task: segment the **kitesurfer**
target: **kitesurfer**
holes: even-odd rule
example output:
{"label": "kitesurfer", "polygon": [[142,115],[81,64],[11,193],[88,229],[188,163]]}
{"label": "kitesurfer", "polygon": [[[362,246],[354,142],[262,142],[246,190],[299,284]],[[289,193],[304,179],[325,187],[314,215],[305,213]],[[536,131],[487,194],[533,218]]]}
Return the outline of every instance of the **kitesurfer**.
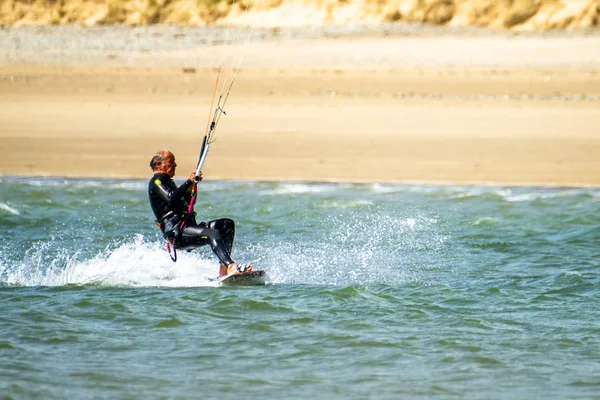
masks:
{"label": "kitesurfer", "polygon": [[167,241],[173,246],[179,249],[188,250],[194,249],[202,246],[209,245],[220,261],[219,276],[235,273],[250,272],[253,266],[239,265],[231,259],[231,254],[235,232],[235,224],[233,220],[225,218],[204,222],[196,223],[195,217],[196,213],[188,215],[188,208],[191,197],[191,190],[194,184],[202,180],[202,172],[197,175],[195,170],[184,183],[178,187],[173,179],[177,165],[175,161],[175,157],[169,150],[160,150],[151,158],[150,165],[155,175],[150,179],[148,189],[150,204],[158,225]]}

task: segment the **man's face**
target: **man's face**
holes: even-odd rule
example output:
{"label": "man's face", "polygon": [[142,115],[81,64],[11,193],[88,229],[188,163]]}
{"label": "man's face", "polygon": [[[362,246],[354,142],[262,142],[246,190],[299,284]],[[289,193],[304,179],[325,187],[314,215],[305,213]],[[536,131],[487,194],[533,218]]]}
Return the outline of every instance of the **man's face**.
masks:
{"label": "man's face", "polygon": [[170,176],[173,177],[175,174],[177,164],[176,164],[174,155],[171,153],[167,153],[164,159],[164,161],[162,165],[161,172],[165,173]]}

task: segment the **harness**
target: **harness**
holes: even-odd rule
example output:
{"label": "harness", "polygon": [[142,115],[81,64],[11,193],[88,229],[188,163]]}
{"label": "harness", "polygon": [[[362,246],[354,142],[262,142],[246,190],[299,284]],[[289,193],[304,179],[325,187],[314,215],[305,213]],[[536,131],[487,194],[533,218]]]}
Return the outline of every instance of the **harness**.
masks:
{"label": "harness", "polygon": [[155,221],[160,230],[162,231],[165,237],[167,250],[172,261],[177,262],[177,248],[176,244],[180,237],[189,219],[190,215],[194,215],[194,207],[197,196],[197,184],[195,181],[192,186],[192,190],[191,197],[187,212],[181,221],[176,220],[180,217],[171,210],[161,217],[160,220]]}

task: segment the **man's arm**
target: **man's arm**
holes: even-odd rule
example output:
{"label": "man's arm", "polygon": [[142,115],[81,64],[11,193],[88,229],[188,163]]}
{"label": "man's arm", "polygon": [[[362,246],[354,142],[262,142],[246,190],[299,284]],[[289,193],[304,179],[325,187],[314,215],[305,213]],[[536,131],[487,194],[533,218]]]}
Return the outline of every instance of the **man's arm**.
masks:
{"label": "man's arm", "polygon": [[154,179],[154,185],[158,188],[155,192],[158,196],[170,206],[173,200],[180,199],[184,196],[189,189],[193,183],[190,179],[186,180],[182,185],[173,190],[172,188],[168,187],[165,183],[158,179]]}

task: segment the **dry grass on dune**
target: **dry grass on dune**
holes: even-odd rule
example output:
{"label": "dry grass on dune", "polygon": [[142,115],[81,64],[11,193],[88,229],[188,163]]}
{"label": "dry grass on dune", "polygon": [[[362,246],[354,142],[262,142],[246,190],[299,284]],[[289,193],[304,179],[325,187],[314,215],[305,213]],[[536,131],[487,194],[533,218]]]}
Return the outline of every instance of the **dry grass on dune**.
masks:
{"label": "dry grass on dune", "polygon": [[106,0],[2,0],[0,4],[0,24],[15,26],[36,24],[45,25],[78,23],[88,26],[107,24],[143,25],[161,23],[200,26],[212,24],[246,24],[258,26],[273,26],[338,23],[417,22],[438,25],[467,26],[482,26],[498,29],[540,30],[600,27],[600,0]]}

